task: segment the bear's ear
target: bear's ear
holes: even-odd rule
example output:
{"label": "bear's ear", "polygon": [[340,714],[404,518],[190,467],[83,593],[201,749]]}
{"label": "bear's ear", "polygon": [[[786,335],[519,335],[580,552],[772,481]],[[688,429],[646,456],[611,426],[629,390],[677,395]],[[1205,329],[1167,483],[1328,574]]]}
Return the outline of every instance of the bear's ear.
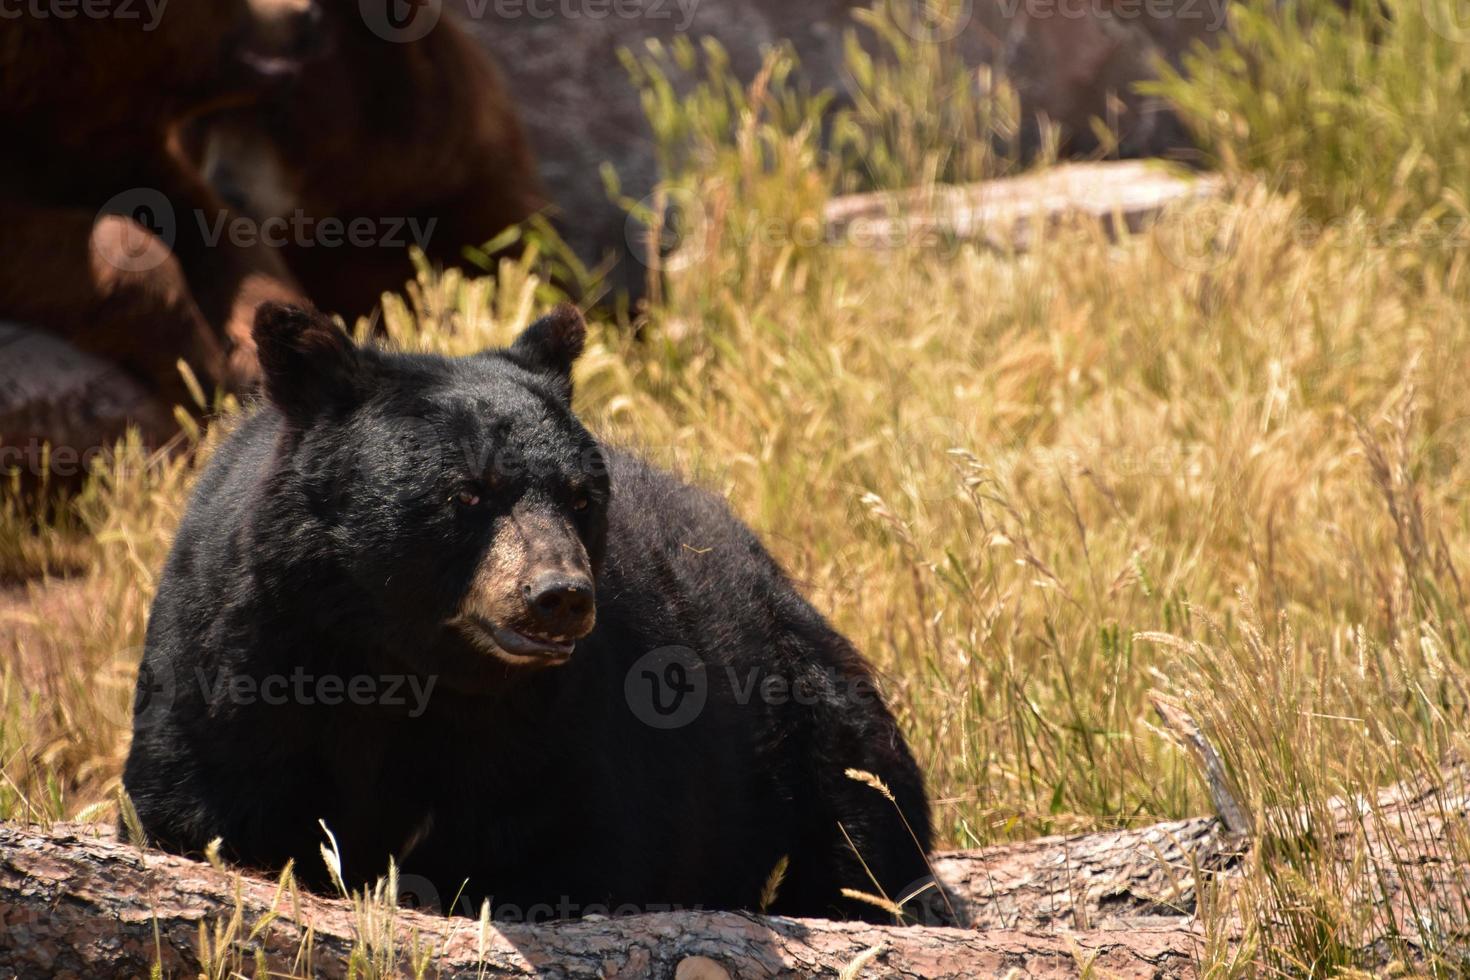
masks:
{"label": "bear's ear", "polygon": [[359,379],[362,369],[360,353],[350,338],[330,320],[315,310],[274,303],[264,303],[257,312],[252,335],[257,348],[266,396],[288,417],[295,421],[303,421],[354,402],[360,387]]}
{"label": "bear's ear", "polygon": [[586,333],[585,319],[577,308],[569,304],[562,304],[527,327],[505,353],[508,358],[531,372],[548,376],[565,394],[569,401],[571,394],[571,372],[573,364],[583,350]]}

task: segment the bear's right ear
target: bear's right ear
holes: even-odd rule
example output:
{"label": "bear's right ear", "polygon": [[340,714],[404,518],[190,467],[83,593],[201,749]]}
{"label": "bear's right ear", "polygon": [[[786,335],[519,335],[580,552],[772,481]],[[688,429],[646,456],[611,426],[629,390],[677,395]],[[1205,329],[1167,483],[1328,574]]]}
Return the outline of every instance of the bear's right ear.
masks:
{"label": "bear's right ear", "polygon": [[351,403],[360,389],[359,378],[362,369],[360,353],[350,338],[330,320],[315,310],[274,303],[264,303],[258,309],[252,333],[261,367],[265,394],[291,420],[303,421]]}
{"label": "bear's right ear", "polygon": [[564,303],[526,327],[507,350],[497,352],[529,371],[545,376],[567,401],[571,401],[571,373],[573,364],[583,351],[586,337],[586,324],[582,314],[574,305]]}

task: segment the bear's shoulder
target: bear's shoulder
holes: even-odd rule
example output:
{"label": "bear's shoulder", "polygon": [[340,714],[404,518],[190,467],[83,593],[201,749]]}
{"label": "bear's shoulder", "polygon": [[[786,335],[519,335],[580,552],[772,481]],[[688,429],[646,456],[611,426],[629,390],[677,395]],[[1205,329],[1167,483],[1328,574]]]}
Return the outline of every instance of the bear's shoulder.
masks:
{"label": "bear's shoulder", "polygon": [[759,618],[769,596],[796,596],[788,576],[750,527],[731,508],[723,498],[630,452],[608,452],[612,493],[608,523],[608,561],[615,588],[676,603],[714,600],[732,620]]}

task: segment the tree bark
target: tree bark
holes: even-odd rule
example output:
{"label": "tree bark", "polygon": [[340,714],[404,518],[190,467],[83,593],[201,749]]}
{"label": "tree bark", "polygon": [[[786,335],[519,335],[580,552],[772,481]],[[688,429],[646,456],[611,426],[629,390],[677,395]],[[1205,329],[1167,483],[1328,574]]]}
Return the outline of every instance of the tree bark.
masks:
{"label": "tree bark", "polygon": [[[530,925],[479,922],[301,893],[270,880],[121,843],[110,828],[72,823],[43,828],[0,825],[0,977],[145,976],[157,962],[167,975],[204,975],[394,976],[427,962],[426,975],[442,977],[645,977],[702,980],[819,976],[945,978],[1094,975],[1161,978],[1193,976],[1204,941],[1193,915],[1195,880],[1206,872],[1228,880],[1240,870],[1245,839],[1209,817],[1137,829],[1058,837],[935,856],[935,869],[967,927],[890,927],[723,912],[689,911]],[[1455,766],[1436,787],[1391,787],[1372,800],[1335,801],[1314,814],[1277,814],[1258,822],[1256,833],[1272,839],[1304,833],[1358,863],[1361,893],[1353,886],[1341,898],[1381,906],[1386,929],[1400,928],[1432,906],[1451,916],[1467,891],[1467,773]]]}
{"label": "tree bark", "polygon": [[[58,825],[47,829],[0,826],[0,976],[53,977],[146,976],[156,961],[168,976],[231,969],[262,976],[261,967],[292,975],[347,976],[350,962],[375,962],[390,975],[410,971],[415,958],[430,957],[430,975],[446,977],[651,977],[684,980],[835,976],[856,965],[852,977],[970,978],[989,975],[1070,976],[1090,965],[1112,977],[1182,977],[1192,974],[1198,936],[1185,919],[1127,929],[1060,931],[1026,928],[986,929],[888,927],[721,912],[680,912],[535,925],[485,924],[401,909],[392,912],[279,888],[275,882],[120,843],[107,827]],[[984,852],[940,858],[944,868],[982,863]],[[1023,888],[1009,900],[1016,908],[1028,905]],[[1017,883],[1035,876],[1002,872]],[[994,851],[1025,854],[1020,845]],[[1050,840],[1041,846],[1048,853],[1060,853]]]}
{"label": "tree bark", "polygon": [[[1228,833],[1217,818],[1193,818],[1136,829],[1044,838],[975,850],[940,853],[932,859],[936,874],[945,885],[962,921],[979,929],[1113,929],[1133,927],[1141,920],[1181,920],[1195,913],[1196,876],[1200,872],[1226,872],[1235,866],[1245,847],[1244,838]],[[936,899],[926,906],[933,911]]]}

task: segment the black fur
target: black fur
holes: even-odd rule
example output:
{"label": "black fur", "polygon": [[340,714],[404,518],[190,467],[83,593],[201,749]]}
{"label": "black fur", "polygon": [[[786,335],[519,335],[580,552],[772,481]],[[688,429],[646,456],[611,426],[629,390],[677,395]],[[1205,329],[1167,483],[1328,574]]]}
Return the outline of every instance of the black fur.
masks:
{"label": "black fur", "polygon": [[[513,348],[460,359],[381,353],[322,336],[314,315],[271,308],[256,329],[271,398],[218,449],[197,487],[167,564],[150,619],[125,782],[149,838],[172,851],[199,852],[218,836],[229,858],[272,869],[291,859],[309,885],[326,887],[319,818],[335,833],[350,886],[370,881],[395,857],[414,890],[473,914],[486,897],[500,916],[574,915],[633,907],[753,908],[780,857],[790,860],[773,912],[887,920],[885,912],[841,896],[842,887],[896,897],[925,878],[930,826],[921,776],[860,655],[804,600],[751,532],[716,499],[622,452],[599,446],[568,409],[566,372],[582,343],[561,321],[533,325]],[[527,670],[496,661],[447,626],[498,521],[530,496],[575,522],[596,577],[596,625],[563,666]],[[649,724],[651,699],[675,703],[670,679],[704,687],[704,709],[678,728]],[[375,678],[373,703],[330,703],[317,686],[303,699],[290,677]],[[877,774],[895,794],[912,834],[891,802],[843,774],[849,767]],[[454,499],[458,487],[484,476],[485,509],[469,514]],[[262,697],[271,676],[288,677],[287,697]],[[571,485],[584,489],[591,506],[572,511]],[[404,676],[433,689],[417,703]]]}

